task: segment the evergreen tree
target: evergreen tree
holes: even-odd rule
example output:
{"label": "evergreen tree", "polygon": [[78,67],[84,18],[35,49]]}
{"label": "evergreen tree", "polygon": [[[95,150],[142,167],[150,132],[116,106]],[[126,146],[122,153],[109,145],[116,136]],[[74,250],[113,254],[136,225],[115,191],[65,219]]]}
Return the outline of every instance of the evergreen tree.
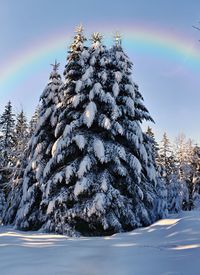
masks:
{"label": "evergreen tree", "polygon": [[[140,125],[141,120],[151,118],[147,110],[142,104],[142,98],[137,87],[131,79],[131,63],[123,52],[121,46],[117,45],[113,48],[112,53],[107,51],[106,47],[101,43],[102,37],[99,33],[94,33],[92,37],[93,42],[89,52],[89,60],[87,49],[84,49],[82,34],[80,31],[78,41],[78,51],[75,46],[75,53],[70,54],[66,67],[65,106],[64,114],[59,115],[58,129],[56,132],[58,137],[52,149],[52,157],[44,171],[44,181],[47,181],[45,197],[41,206],[47,217],[42,229],[70,235],[100,235],[129,230],[136,227],[149,224],[159,217],[155,209],[158,197],[156,190],[155,168],[149,160],[147,151],[144,144],[144,137]],[[68,68],[75,65],[79,68],[76,73]],[[135,96],[137,92],[137,99],[135,104]]]}
{"label": "evergreen tree", "polygon": [[[50,75],[49,81],[41,97],[41,103],[39,111],[39,117],[37,125],[26,152],[21,162],[17,172],[14,174],[13,181],[13,189],[8,202],[8,210],[11,214],[11,218],[5,214],[5,222],[15,221],[16,226],[23,229],[36,229],[39,227],[40,221],[39,205],[42,198],[42,191],[41,189],[42,181],[41,177],[45,166],[51,155],[52,146],[55,140],[54,133],[55,127],[57,122],[54,114],[58,100],[58,95],[61,84],[61,78],[57,71],[59,64],[55,62],[52,73]],[[21,201],[17,201],[16,193],[21,196]]]}
{"label": "evergreen tree", "polygon": [[157,165],[158,160],[158,156],[159,146],[155,138],[155,136],[152,130],[153,129],[148,126],[146,133],[147,135],[150,139],[150,141],[152,145],[152,153],[155,160],[155,165]]}
{"label": "evergreen tree", "polygon": [[3,191],[3,190],[0,189],[0,224],[1,226],[3,211],[6,203],[5,200],[5,195]]}
{"label": "evergreen tree", "polygon": [[25,158],[26,153],[27,149],[28,137],[29,139],[27,120],[24,114],[23,110],[17,115],[16,119],[16,123],[14,132],[16,143],[15,141],[14,156],[14,162],[15,166],[11,175],[10,180],[7,184],[6,189],[7,187],[8,193],[7,202],[5,206],[3,217],[4,224],[5,223],[12,223],[18,206],[20,202],[22,193],[20,187],[21,189],[21,183],[23,175],[23,172],[25,168],[25,164],[27,164],[27,160]]}
{"label": "evergreen tree", "polygon": [[14,150],[16,142],[14,134],[14,126],[15,124],[14,115],[12,111],[12,106],[10,100],[7,105],[6,104],[5,109],[3,113],[0,118],[0,133],[1,131],[0,143],[0,190],[5,192],[7,196],[7,184],[11,176],[13,167],[14,165]]}
{"label": "evergreen tree", "polygon": [[158,164],[159,154],[158,155],[159,147],[157,142],[156,142],[154,134],[151,128],[148,126],[146,133],[146,139],[148,139],[148,142],[146,143],[148,146],[148,151],[150,151],[150,154],[147,154],[151,156],[151,161],[156,169],[157,186],[157,190],[159,198],[157,208],[158,214],[159,212],[159,217],[162,218],[167,217],[168,213],[168,198],[167,194],[168,194],[165,180],[161,177]]}
{"label": "evergreen tree", "polygon": [[169,182],[170,180],[171,175],[175,172],[175,157],[174,159],[172,148],[169,140],[166,133],[164,133],[159,150],[158,164],[161,176],[162,177],[164,178],[166,182]]}
{"label": "evergreen tree", "polygon": [[16,119],[15,134],[16,143],[15,148],[15,156],[16,160],[19,160],[23,154],[25,149],[26,149],[28,141],[28,129],[27,120],[25,115],[23,111],[23,110],[17,115]]}
{"label": "evergreen tree", "polygon": [[180,179],[179,176],[179,172],[177,160],[173,152],[172,147],[166,133],[164,133],[159,152],[158,162],[159,170],[161,178],[165,183],[167,188],[167,193],[168,209],[169,213],[176,213],[180,211],[181,210],[188,200],[188,195],[187,188],[185,182]]}
{"label": "evergreen tree", "polygon": [[13,157],[13,146],[15,145],[14,130],[15,121],[14,119],[14,115],[12,111],[12,106],[10,100],[7,105],[6,104],[5,109],[3,113],[0,118],[0,130],[2,134],[1,139],[1,146],[2,152],[1,150],[2,160],[1,167],[2,167],[6,168],[8,165],[12,165]]}
{"label": "evergreen tree", "polygon": [[39,113],[39,106],[38,106],[35,111],[32,117],[31,116],[31,121],[30,119],[28,130],[29,134],[29,138],[31,138],[33,135],[35,131],[37,125]]}
{"label": "evergreen tree", "polygon": [[2,219],[4,224],[11,224],[14,222],[16,215],[18,209],[22,198],[23,193],[23,189],[22,188],[24,172],[28,164],[28,157],[30,153],[30,150],[26,148],[25,151],[17,162],[11,177],[9,184],[9,192],[6,201],[5,206],[4,204]]}
{"label": "evergreen tree", "polygon": [[193,186],[192,195],[193,207],[196,208],[200,209],[200,150],[199,146],[196,145],[193,149],[193,156],[191,166],[192,164],[193,173],[193,177],[192,182]]}
{"label": "evergreen tree", "polygon": [[185,191],[187,190],[186,200],[185,200],[183,208],[185,210],[191,210],[193,207],[193,170],[192,166],[193,152],[193,146],[191,140],[186,140],[185,134],[181,134],[176,138],[175,143],[175,151],[177,163],[178,171],[178,177],[181,182],[184,186]]}

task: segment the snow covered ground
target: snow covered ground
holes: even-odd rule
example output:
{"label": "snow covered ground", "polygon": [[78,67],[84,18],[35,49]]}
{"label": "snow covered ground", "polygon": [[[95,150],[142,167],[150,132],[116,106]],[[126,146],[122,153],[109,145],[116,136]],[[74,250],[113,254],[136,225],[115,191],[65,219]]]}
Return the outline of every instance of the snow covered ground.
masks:
{"label": "snow covered ground", "polygon": [[53,274],[64,275],[166,275],[200,275],[200,269],[199,263],[200,255],[200,212],[184,212],[177,216],[172,216],[168,219],[161,220],[146,228],[142,228],[128,233],[117,234],[110,237],[96,238],[82,238],[76,239],[58,235],[43,234],[35,232],[20,232],[8,227],[0,227],[0,274],[3,275],[49,275]]}

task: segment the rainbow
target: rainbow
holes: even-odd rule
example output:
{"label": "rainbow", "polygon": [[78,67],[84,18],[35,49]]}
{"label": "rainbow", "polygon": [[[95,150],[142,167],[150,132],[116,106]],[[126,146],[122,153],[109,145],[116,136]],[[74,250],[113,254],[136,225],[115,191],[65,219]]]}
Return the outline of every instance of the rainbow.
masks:
{"label": "rainbow", "polygon": [[[151,56],[151,57],[160,59],[173,60],[178,60],[191,70],[199,72],[200,66],[200,49],[197,48],[197,41],[193,41],[188,39],[179,34],[172,33],[168,31],[155,28],[136,26],[125,26],[118,29],[122,34],[124,47],[130,52],[130,50],[134,54],[140,53]],[[1,64],[0,71],[0,94],[7,90],[11,90],[14,86],[19,84],[26,79],[31,77],[31,74],[42,68],[44,64],[48,64],[49,60],[53,61],[55,57],[60,56],[65,57],[66,53],[67,45],[72,39],[72,35],[66,35],[66,30],[61,30],[60,32],[46,38],[45,40],[39,39],[29,48],[25,49],[6,60],[5,64]],[[95,28],[101,30],[107,40],[111,40],[114,29],[106,26]]]}

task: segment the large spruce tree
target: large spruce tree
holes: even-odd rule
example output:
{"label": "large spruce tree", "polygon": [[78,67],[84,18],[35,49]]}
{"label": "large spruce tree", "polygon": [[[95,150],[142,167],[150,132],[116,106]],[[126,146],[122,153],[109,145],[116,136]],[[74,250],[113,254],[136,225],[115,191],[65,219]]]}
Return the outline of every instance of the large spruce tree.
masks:
{"label": "large spruce tree", "polygon": [[[149,114],[142,102],[142,98],[137,85],[131,80],[131,72],[132,64],[124,53],[121,46],[117,43],[110,52],[101,42],[102,38],[99,33],[94,33],[92,37],[92,45],[87,52],[82,44],[84,40],[80,33],[78,44],[81,47],[75,48],[75,54],[70,54],[66,68],[66,81],[65,94],[71,100],[66,100],[64,114],[60,115],[58,138],[52,149],[52,158],[47,165],[44,172],[44,180],[47,181],[45,198],[42,204],[42,210],[47,214],[47,219],[42,227],[46,230],[71,235],[101,235],[130,230],[136,227],[149,224],[158,218],[156,207],[159,196],[156,190],[156,184],[155,169],[150,154],[145,147],[148,140],[144,138],[140,124],[144,119],[151,119]],[[71,68],[72,64],[78,66],[77,74],[67,68]],[[77,77],[72,78],[71,73]]]}

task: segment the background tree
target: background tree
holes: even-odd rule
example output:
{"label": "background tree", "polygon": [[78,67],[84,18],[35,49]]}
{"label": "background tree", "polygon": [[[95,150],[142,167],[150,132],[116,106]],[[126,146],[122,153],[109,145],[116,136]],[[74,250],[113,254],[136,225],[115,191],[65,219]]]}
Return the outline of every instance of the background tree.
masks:
{"label": "background tree", "polygon": [[[8,203],[7,211],[11,216],[10,218],[5,214],[4,222],[8,222],[13,221],[20,228],[26,229],[30,228],[35,229],[39,228],[40,220],[39,206],[42,196],[42,175],[44,168],[50,157],[52,146],[55,140],[54,132],[57,122],[54,113],[59,100],[58,95],[62,84],[61,77],[57,71],[59,65],[56,61],[53,65],[53,70],[50,75],[49,82],[43,92],[40,99],[41,103],[40,104],[39,115],[37,125],[28,147],[20,164],[17,171],[13,177],[13,188]],[[20,196],[21,200],[19,201],[16,193]]]}
{"label": "background tree", "polygon": [[39,107],[38,105],[34,113],[31,118],[28,126],[29,138],[31,138],[33,136],[34,132],[36,129],[36,128],[38,121],[39,111]]}
{"label": "background tree", "polygon": [[12,169],[14,165],[14,150],[16,143],[16,141],[14,133],[14,128],[15,124],[14,115],[12,111],[12,106],[10,100],[7,105],[6,104],[5,109],[3,113],[0,117],[0,133],[1,131],[0,141],[0,189],[5,189],[6,192],[6,184],[9,180],[12,172]]}
{"label": "background tree", "polygon": [[199,146],[195,145],[193,149],[193,158],[191,163],[193,170],[193,175],[192,182],[193,186],[192,195],[193,207],[197,209],[197,208],[200,209],[200,150]]}
{"label": "background tree", "polygon": [[16,142],[15,147],[15,155],[16,161],[21,159],[21,157],[26,149],[29,137],[27,121],[27,119],[25,115],[23,109],[16,117],[16,123],[14,133]]}

